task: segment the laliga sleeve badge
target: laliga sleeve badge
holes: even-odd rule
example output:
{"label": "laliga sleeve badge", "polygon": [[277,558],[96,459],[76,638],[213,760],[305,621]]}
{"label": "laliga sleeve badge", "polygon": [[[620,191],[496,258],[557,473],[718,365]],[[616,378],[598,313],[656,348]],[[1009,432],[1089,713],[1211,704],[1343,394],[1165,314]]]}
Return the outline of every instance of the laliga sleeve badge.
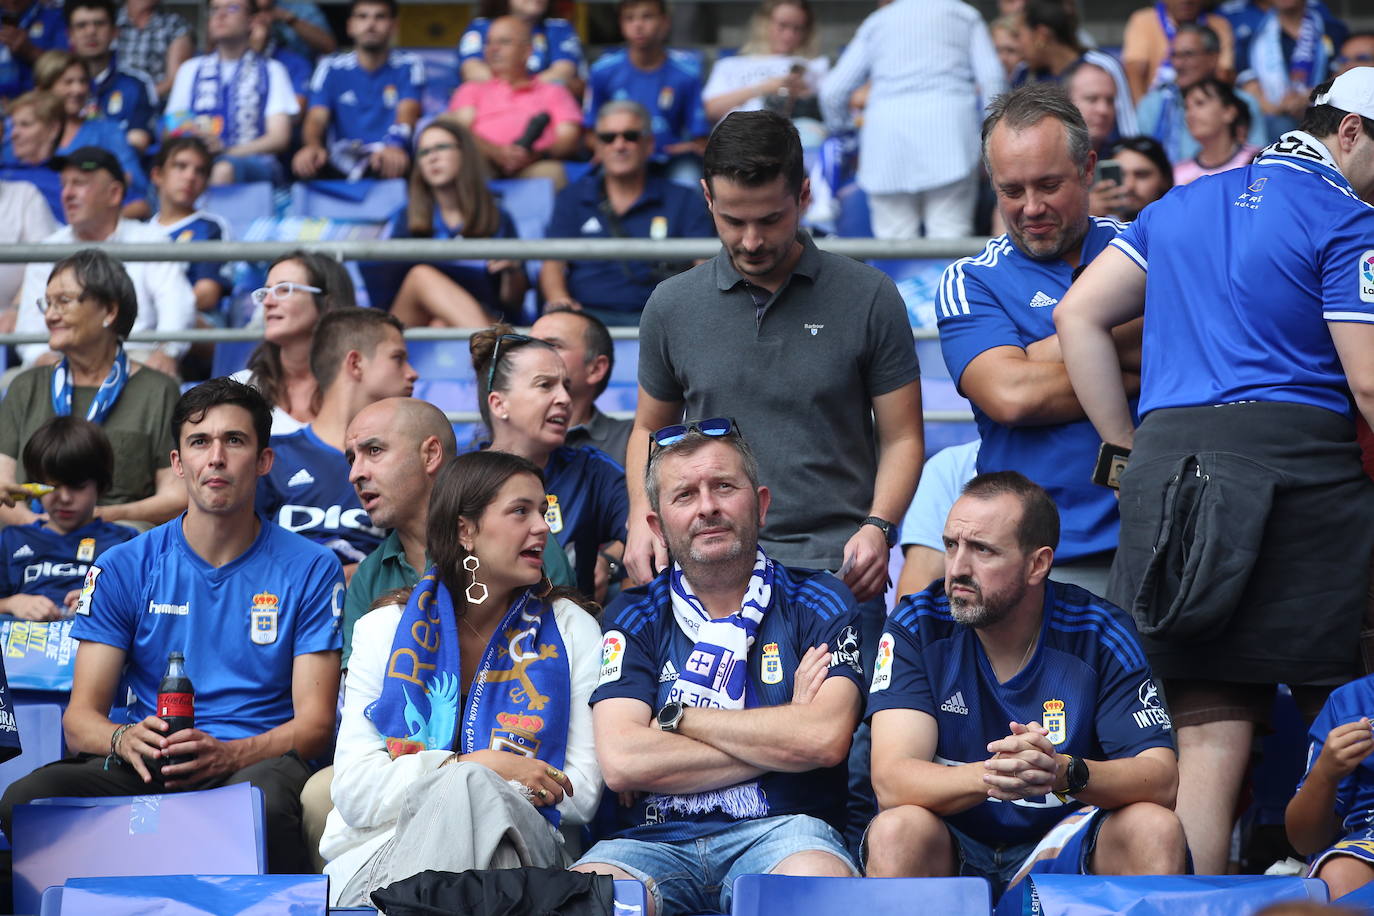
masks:
{"label": "laliga sleeve badge", "polygon": [[563,520],[559,504],[558,499],[555,495],[550,494],[546,496],[547,502],[547,506],[545,514],[545,520],[553,534],[559,534],[563,529]]}
{"label": "laliga sleeve badge", "polygon": [[106,110],[109,115],[116,115],[122,110],[123,104],[122,93],[118,90],[113,90],[108,97],[106,105]]}
{"label": "laliga sleeve badge", "polygon": [[1057,745],[1065,741],[1067,732],[1065,704],[1062,700],[1052,699],[1044,702],[1042,723],[1048,733],[1048,737],[1052,744]]}
{"label": "laliga sleeve badge", "polygon": [[616,630],[610,630],[604,634],[602,644],[602,661],[599,678],[598,686],[604,685],[619,680],[622,672],[622,664],[626,643],[623,633]]}
{"label": "laliga sleeve badge", "polygon": [[80,592],[74,614],[89,616],[97,579],[102,570],[97,566],[91,566],[88,570]]}
{"label": "laliga sleeve badge", "polygon": [[783,679],[783,669],[779,652],[779,647],[776,641],[763,645],[761,680],[764,684],[773,685],[781,683]]}
{"label": "laliga sleeve badge", "polygon": [[84,538],[79,541],[76,557],[79,562],[89,562],[93,560],[95,556],[96,539],[92,538]]}
{"label": "laliga sleeve badge", "polygon": [[890,633],[883,633],[878,644],[873,677],[869,693],[876,693],[886,689],[890,686],[894,654],[894,639]]}
{"label": "laliga sleeve badge", "polygon": [[658,215],[653,217],[651,221],[649,235],[652,240],[659,241],[666,239],[668,236],[668,218],[662,215]]}
{"label": "laliga sleeve badge", "polygon": [[1366,303],[1374,303],[1374,248],[1361,254],[1358,271],[1359,279],[1360,301]]}
{"label": "laliga sleeve badge", "polygon": [[253,596],[250,633],[252,642],[259,645],[270,645],[276,641],[278,632],[279,599],[277,595],[267,592],[261,592]]}

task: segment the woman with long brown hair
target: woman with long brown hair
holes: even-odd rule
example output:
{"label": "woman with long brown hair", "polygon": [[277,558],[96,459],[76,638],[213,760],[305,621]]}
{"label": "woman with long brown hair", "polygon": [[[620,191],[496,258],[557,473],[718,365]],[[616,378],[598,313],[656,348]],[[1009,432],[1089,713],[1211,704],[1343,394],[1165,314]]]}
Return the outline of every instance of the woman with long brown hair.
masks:
{"label": "woman with long brown hair", "polygon": [[[516,238],[514,224],[487,187],[485,165],[472,132],[448,118],[437,118],[417,138],[407,204],[392,216],[387,235],[394,238]],[[529,285],[521,261],[504,260],[456,261],[433,264],[369,265],[366,274],[374,304],[389,305],[390,311],[407,326],[481,327],[506,314],[515,314]]]}

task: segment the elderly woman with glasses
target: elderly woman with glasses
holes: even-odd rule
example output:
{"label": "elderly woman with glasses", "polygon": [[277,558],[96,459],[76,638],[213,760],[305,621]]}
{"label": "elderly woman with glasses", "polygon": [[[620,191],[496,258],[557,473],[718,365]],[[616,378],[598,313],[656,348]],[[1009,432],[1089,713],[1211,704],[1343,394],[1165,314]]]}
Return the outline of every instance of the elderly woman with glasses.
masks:
{"label": "elderly woman with glasses", "polygon": [[571,448],[565,445],[571,413],[568,374],[558,351],[548,342],[516,333],[508,326],[499,324],[476,333],[470,340],[470,351],[477,378],[480,412],[491,434],[490,449],[525,457],[542,471],[548,494],[546,516],[551,530],[572,563],[581,593],[603,601],[610,582],[619,578],[628,506],[623,467],[594,447]]}
{"label": "elderly woman with glasses", "polygon": [[230,376],[258,389],[273,407],[272,435],[282,435],[296,431],[313,420],[319,408],[320,396],[309,360],[314,330],[322,315],[337,308],[356,305],[352,283],[343,265],[324,255],[298,250],[280,256],[269,268],[265,286],[252,292],[256,320],[261,319],[264,340],[251,354],[246,368]]}
{"label": "elderly woman with glasses", "polygon": [[[96,249],[85,249],[53,265],[43,298],[20,306],[41,311],[47,328],[49,347],[60,357],[56,364],[36,366],[16,376],[0,406],[0,486],[20,483],[18,458],[30,435],[51,416],[75,415],[101,425],[111,443],[115,457],[113,481],[96,512],[99,518],[151,526],[167,521],[186,507],[186,492],[170,466],[171,439],[170,418],[180,391],[174,378],[129,359],[122,346],[137,316],[137,301],[133,285],[122,265]],[[40,519],[28,506],[0,508],[0,523],[31,524]]]}

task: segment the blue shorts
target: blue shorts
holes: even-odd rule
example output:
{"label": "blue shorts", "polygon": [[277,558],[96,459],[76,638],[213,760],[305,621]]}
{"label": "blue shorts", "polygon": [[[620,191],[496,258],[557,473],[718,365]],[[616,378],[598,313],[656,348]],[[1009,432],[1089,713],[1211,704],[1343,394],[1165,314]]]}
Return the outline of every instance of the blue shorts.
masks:
{"label": "blue shorts", "polygon": [[959,876],[985,877],[992,885],[994,901],[1029,874],[1092,874],[1089,865],[1100,828],[1111,813],[1092,806],[1085,806],[1066,816],[1037,841],[1001,847],[994,847],[975,839],[947,824],[959,857]]}
{"label": "blue shorts", "polygon": [[800,852],[813,851],[827,852],[846,864],[856,877],[858,873],[838,833],[822,820],[807,815],[786,815],[742,821],[707,836],[675,842],[653,842],[623,838],[599,841],[576,864],[598,863],[613,866],[640,880],[652,895],[658,916],[731,911],[733,880],[743,874],[769,874],[787,857]]}
{"label": "blue shorts", "polygon": [[233,168],[235,183],[249,183],[265,181],[280,185],[285,183],[286,176],[280,161],[274,154],[249,154],[247,155],[221,155],[218,160],[230,163]]}
{"label": "blue shorts", "polygon": [[1320,867],[1332,858],[1339,856],[1350,856],[1374,867],[1374,827],[1364,827],[1348,834],[1335,844],[1313,858],[1307,875],[1314,878]]}

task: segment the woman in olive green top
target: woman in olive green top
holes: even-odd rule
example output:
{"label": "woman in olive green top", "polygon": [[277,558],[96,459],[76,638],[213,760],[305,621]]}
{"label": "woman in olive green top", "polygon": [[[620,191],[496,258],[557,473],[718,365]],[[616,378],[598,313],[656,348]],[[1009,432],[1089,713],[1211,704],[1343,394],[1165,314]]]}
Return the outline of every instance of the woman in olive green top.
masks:
{"label": "woman in olive green top", "polygon": [[[76,415],[100,424],[110,440],[115,455],[114,482],[96,513],[103,519],[155,525],[167,521],[186,507],[186,491],[170,466],[171,439],[170,416],[180,391],[173,378],[128,359],[121,344],[133,325],[137,312],[136,293],[122,265],[96,249],[87,249],[54,264],[42,302],[23,302],[19,307],[43,309],[51,349],[61,356],[56,365],[37,366],[16,376],[0,406],[0,485],[20,482],[18,457],[32,432],[53,415]],[[23,524],[38,518],[26,505],[0,509],[0,523]]]}

